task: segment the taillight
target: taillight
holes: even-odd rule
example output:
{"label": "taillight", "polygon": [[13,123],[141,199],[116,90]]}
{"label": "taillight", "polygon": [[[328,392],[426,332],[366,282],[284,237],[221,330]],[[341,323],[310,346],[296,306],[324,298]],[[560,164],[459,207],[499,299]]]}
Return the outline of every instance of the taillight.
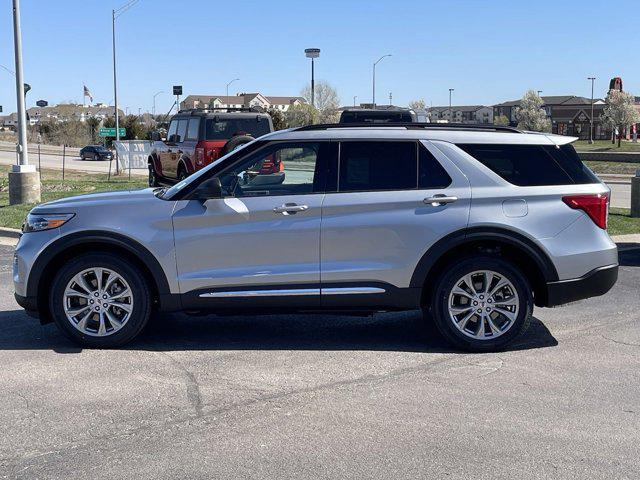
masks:
{"label": "taillight", "polygon": [[196,167],[200,167],[204,166],[205,150],[204,143],[203,145],[201,141],[196,145],[195,150],[195,157]]}
{"label": "taillight", "polygon": [[577,195],[564,196],[562,199],[565,204],[574,209],[583,210],[598,227],[606,230],[607,226],[608,212],[608,203],[609,201],[608,194],[602,193],[603,194]]}

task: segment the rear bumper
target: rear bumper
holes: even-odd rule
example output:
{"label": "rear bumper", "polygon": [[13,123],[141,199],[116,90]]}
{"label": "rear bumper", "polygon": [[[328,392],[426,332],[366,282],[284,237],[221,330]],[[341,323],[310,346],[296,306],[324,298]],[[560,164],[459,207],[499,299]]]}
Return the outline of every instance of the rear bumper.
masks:
{"label": "rear bumper", "polygon": [[545,306],[551,307],[605,294],[613,287],[617,280],[618,276],[618,265],[615,264],[597,268],[589,272],[580,278],[550,282],[547,283],[547,301]]}

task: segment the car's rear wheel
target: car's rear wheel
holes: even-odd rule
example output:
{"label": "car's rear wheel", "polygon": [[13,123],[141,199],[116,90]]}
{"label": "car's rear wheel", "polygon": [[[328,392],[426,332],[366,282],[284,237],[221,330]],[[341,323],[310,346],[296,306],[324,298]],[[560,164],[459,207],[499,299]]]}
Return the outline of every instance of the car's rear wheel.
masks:
{"label": "car's rear wheel", "polygon": [[158,187],[159,185],[157,173],[156,173],[154,165],[151,162],[148,166],[149,175],[148,180],[150,188],[151,187]]}
{"label": "car's rear wheel", "polygon": [[178,171],[178,175],[177,177],[178,181],[181,181],[187,178],[188,175],[184,167],[180,167]]}
{"label": "car's rear wheel", "polygon": [[64,333],[82,346],[100,348],[120,346],[132,340],[147,323],[151,310],[151,298],[149,288],[140,269],[114,254],[84,254],[67,263],[55,276],[50,294],[49,305],[55,322]]}
{"label": "car's rear wheel", "polygon": [[525,331],[529,324],[533,309],[533,295],[527,280],[520,270],[502,258],[486,256],[466,258],[444,270],[437,283],[435,293],[432,297],[431,308],[432,318],[438,329],[451,344],[462,349],[472,351],[493,351],[502,349]]}

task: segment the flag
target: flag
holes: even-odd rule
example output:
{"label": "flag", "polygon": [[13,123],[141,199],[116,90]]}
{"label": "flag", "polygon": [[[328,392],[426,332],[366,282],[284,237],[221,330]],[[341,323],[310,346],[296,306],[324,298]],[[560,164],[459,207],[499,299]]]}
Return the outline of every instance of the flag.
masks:
{"label": "flag", "polygon": [[93,98],[89,90],[85,84],[84,89],[84,95],[85,97],[89,97],[90,101],[93,102]]}

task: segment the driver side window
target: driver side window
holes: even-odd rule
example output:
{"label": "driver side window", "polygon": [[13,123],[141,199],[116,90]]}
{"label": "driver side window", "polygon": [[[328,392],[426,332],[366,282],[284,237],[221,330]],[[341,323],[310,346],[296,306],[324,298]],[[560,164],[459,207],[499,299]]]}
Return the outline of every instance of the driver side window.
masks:
{"label": "driver side window", "polygon": [[318,190],[315,186],[318,179],[318,160],[320,149],[320,143],[307,142],[291,143],[284,143],[274,144],[261,150],[228,169],[219,176],[224,196],[238,197],[261,196],[290,195],[308,194]]}

